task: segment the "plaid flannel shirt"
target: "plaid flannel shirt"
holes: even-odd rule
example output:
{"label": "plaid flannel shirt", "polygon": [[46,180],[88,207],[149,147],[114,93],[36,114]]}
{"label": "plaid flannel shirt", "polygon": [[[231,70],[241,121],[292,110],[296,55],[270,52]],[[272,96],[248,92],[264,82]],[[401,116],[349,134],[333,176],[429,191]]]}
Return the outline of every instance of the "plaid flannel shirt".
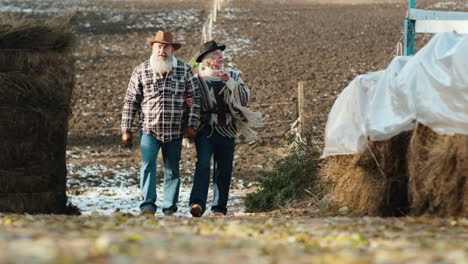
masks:
{"label": "plaid flannel shirt", "polygon": [[[157,139],[163,142],[168,142],[180,138],[183,134],[183,130],[186,125],[197,129],[199,125],[200,99],[197,90],[198,83],[193,75],[191,68],[185,63],[174,58],[172,70],[167,74],[165,80],[162,74],[155,74],[152,69],[149,60],[136,67],[133,72],[127,90],[122,115],[122,122],[121,124],[122,132],[130,132],[137,112],[140,114],[139,127],[143,132],[154,135]],[[190,109],[186,104],[186,97],[193,97],[193,104]]]}

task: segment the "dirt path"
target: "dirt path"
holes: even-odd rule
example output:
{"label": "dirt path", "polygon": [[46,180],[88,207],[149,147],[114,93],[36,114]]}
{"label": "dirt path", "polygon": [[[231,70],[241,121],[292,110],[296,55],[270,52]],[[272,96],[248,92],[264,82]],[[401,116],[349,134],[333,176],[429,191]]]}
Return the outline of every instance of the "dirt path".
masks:
{"label": "dirt path", "polygon": [[0,215],[0,263],[213,263],[460,263],[468,263],[468,248],[467,241],[468,220],[416,218],[384,219],[380,218],[349,218],[345,217],[321,218],[312,218],[308,216],[283,213],[277,215],[271,214],[237,217],[195,219],[183,217],[163,217],[152,219],[141,217],[129,217],[119,214],[105,217],[96,215],[84,217],[50,216],[39,215],[35,216]]}

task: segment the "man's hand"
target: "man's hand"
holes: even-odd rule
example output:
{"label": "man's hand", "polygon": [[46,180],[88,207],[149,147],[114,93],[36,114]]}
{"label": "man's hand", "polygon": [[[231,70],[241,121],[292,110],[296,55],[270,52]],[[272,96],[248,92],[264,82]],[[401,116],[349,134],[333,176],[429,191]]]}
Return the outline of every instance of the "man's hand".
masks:
{"label": "man's hand", "polygon": [[192,140],[195,140],[197,132],[196,131],[193,127],[187,127],[186,132],[187,139],[188,138]]}
{"label": "man's hand", "polygon": [[122,141],[125,146],[129,148],[132,148],[133,143],[132,142],[132,132],[123,132],[122,135]]}

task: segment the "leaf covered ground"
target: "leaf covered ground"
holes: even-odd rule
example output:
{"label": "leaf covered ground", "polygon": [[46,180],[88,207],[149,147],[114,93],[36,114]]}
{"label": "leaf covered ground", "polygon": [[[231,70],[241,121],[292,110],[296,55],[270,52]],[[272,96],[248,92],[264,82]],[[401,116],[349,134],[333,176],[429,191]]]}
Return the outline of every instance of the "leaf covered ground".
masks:
{"label": "leaf covered ground", "polygon": [[197,219],[185,217],[158,217],[154,218],[140,217],[116,213],[110,216],[104,216],[96,213],[86,216],[37,215],[16,215],[0,214],[0,263],[262,263],[468,263],[468,219],[458,219],[412,218],[389,218],[313,217],[306,212],[278,211],[273,213],[248,215],[233,217],[206,217]]}
{"label": "leaf covered ground", "polygon": [[[153,219],[116,213],[106,216],[95,213],[83,216],[31,215],[0,214],[0,263],[281,263],[468,263],[468,219],[410,218],[381,218],[319,217],[312,212],[291,210],[262,214],[228,216],[224,218],[157,217]],[[258,141],[238,141],[234,176],[246,180],[256,180],[256,171],[261,168],[269,168],[288,142],[289,120],[296,119],[295,104],[298,80],[306,82],[306,111],[312,128],[321,134],[327,113],[336,95],[357,75],[385,67],[393,55],[395,45],[400,38],[407,2],[394,0],[376,1],[325,1],[240,0],[228,2],[218,16],[213,35],[219,42],[227,45],[230,66],[243,71],[245,80],[252,89],[252,108],[263,112],[269,125],[259,132],[261,137]],[[0,7],[1,14],[13,17],[29,16],[42,18],[74,11],[79,8],[76,25],[79,42],[76,52],[76,83],[68,146],[69,190],[71,197],[89,191],[91,187],[108,187],[122,181],[130,185],[137,185],[138,151],[130,152],[121,148],[118,131],[122,102],[132,69],[148,57],[150,51],[145,41],[161,29],[172,30],[184,44],[177,56],[187,62],[198,50],[200,31],[212,1],[154,1],[136,0],[62,1],[63,7],[55,8],[57,1],[10,0]],[[183,176],[187,179],[192,175],[195,155],[193,149],[184,154]],[[124,168],[129,174],[122,180],[117,168]],[[465,5],[461,10],[448,5],[449,10],[467,11]]]}

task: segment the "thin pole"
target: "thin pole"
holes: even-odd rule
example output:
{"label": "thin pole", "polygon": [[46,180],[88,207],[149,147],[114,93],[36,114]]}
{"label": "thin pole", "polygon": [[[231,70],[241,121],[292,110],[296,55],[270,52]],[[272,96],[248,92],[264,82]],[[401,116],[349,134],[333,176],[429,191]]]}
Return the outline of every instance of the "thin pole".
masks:
{"label": "thin pole", "polygon": [[214,0],[213,9],[213,21],[216,22],[217,14],[217,13],[218,7],[217,9],[218,4],[218,0]]}
{"label": "thin pole", "polygon": [[206,42],[206,23],[205,23],[202,28],[202,44]]}
{"label": "thin pole", "polygon": [[[411,20],[407,18],[406,18],[404,22],[404,55],[408,56],[409,55],[413,55],[414,53],[414,48],[415,36],[414,38],[415,30],[415,20]],[[409,0],[408,9],[409,13],[411,9],[415,8],[415,0]]]}
{"label": "thin pole", "polygon": [[298,113],[299,129],[299,133],[302,137],[303,134],[304,120],[304,115],[303,111],[304,105],[304,82],[300,81],[302,82],[298,82]]}
{"label": "thin pole", "polygon": [[208,32],[208,36],[207,41],[213,40],[212,39],[212,29],[213,23],[212,12],[209,16]]}

